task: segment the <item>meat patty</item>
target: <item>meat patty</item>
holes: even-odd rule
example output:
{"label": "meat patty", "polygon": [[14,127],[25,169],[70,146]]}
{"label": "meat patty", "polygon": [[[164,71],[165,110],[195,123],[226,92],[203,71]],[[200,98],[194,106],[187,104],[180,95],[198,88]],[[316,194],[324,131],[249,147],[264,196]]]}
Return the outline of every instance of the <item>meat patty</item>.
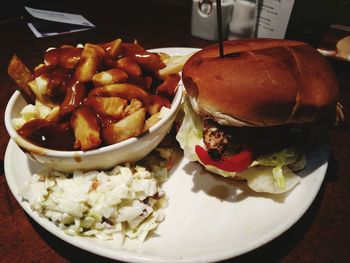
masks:
{"label": "meat patty", "polygon": [[208,152],[212,159],[217,160],[219,160],[229,144],[230,144],[230,135],[227,134],[218,127],[212,123],[206,121],[205,125],[203,133],[204,133],[204,142],[207,148]]}

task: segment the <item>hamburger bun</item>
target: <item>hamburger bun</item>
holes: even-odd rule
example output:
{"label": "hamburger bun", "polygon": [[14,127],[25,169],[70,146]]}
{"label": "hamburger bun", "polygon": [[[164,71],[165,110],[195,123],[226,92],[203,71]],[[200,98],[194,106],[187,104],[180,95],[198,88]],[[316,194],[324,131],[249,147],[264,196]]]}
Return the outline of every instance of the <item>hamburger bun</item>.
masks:
{"label": "hamburger bun", "polygon": [[215,44],[203,49],[196,53],[185,63],[182,73],[183,83],[196,113],[204,117],[210,118],[222,125],[237,126],[273,126],[287,124],[295,124],[319,121],[328,117],[335,112],[335,108],[338,100],[338,87],[335,75],[325,58],[315,49],[306,43],[288,40],[266,39],[249,39],[245,40],[224,41],[224,58],[219,58],[219,45]]}

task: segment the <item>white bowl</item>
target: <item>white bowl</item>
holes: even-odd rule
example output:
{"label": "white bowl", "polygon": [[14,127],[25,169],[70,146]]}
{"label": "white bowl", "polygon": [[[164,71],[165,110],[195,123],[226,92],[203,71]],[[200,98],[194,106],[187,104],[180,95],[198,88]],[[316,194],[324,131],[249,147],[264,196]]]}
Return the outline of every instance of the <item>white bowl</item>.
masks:
{"label": "white bowl", "polygon": [[173,124],[181,104],[183,92],[182,82],[180,82],[172,103],[170,111],[159,121],[146,132],[138,137],[134,137],[118,143],[93,150],[85,151],[63,151],[48,149],[35,145],[19,135],[13,127],[12,122],[14,118],[20,117],[20,113],[26,103],[19,91],[14,92],[7,105],[5,112],[5,126],[12,140],[33,160],[45,166],[64,172],[71,172],[75,170],[89,171],[90,170],[103,170],[111,168],[118,164],[129,162],[133,162],[141,159],[154,149],[159,144],[169,131]]}

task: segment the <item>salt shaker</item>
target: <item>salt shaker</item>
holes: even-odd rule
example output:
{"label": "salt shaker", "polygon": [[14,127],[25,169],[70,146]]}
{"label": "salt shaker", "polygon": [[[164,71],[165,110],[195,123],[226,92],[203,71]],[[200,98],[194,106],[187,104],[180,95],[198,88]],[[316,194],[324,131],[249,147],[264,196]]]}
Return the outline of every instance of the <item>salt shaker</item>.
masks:
{"label": "salt shaker", "polygon": [[233,0],[233,7],[232,16],[231,20],[229,24],[229,28],[228,39],[232,40],[235,39],[253,38],[255,35],[257,20],[257,11],[258,5],[257,0]]}
{"label": "salt shaker", "polygon": [[[207,40],[214,41],[218,40],[218,30],[217,17],[216,0],[192,0],[192,6],[191,33],[193,36],[201,38]],[[221,0],[222,14],[223,36],[226,40],[228,36],[228,26],[231,19],[232,14],[233,0]]]}

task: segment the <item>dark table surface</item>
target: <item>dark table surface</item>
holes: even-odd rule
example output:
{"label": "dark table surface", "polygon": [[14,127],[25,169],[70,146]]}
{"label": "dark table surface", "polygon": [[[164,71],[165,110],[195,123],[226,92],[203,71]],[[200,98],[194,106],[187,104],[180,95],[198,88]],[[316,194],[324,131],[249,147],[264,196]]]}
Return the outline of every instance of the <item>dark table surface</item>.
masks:
{"label": "dark table surface", "polygon": [[[42,61],[43,52],[49,47],[63,44],[92,43],[106,42],[120,37],[127,42],[136,39],[144,48],[171,47],[203,47],[211,43],[207,41],[192,37],[190,33],[190,11],[189,6],[175,6],[162,4],[151,1],[132,1],[133,5],[116,1],[102,1],[91,4],[76,5],[81,13],[95,24],[96,28],[88,31],[39,39],[35,37],[26,25],[26,18],[19,18],[0,23],[0,76],[1,90],[0,112],[3,117],[7,102],[15,89],[15,84],[8,76],[6,70],[10,57],[16,52],[31,69]],[[297,223],[276,239],[253,251],[228,261],[237,262],[282,262],[286,263],[297,262],[349,262],[350,254],[350,153],[349,149],[350,133],[348,127],[350,118],[347,118],[343,129],[334,130],[331,134],[331,150],[329,164],[324,182],[316,198],[310,207]],[[29,217],[18,204],[7,185],[2,167],[1,166],[0,181],[0,262],[109,262],[109,260],[82,250],[64,242],[45,230]],[[341,102],[346,109],[350,108],[350,63],[342,61],[329,60],[337,76],[340,88]],[[0,157],[2,166],[9,138],[4,125],[3,118],[0,118]]]}

